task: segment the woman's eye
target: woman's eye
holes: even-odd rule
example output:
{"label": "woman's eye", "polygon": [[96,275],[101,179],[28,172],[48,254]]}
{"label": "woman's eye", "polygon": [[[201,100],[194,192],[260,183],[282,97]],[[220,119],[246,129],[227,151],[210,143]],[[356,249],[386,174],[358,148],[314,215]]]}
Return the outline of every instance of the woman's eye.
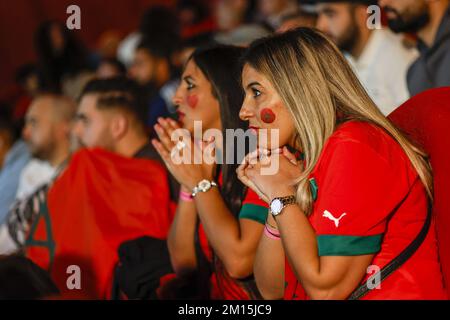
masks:
{"label": "woman's eye", "polygon": [[187,90],[190,90],[194,88],[196,86],[192,83],[187,83]]}
{"label": "woman's eye", "polygon": [[261,95],[261,92],[258,90],[254,88],[252,88],[253,96],[255,98],[256,98]]}

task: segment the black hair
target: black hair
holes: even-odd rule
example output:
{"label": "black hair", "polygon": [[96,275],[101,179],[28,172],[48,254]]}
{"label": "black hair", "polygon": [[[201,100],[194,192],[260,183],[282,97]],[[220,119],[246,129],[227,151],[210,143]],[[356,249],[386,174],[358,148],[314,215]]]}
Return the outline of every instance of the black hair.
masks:
{"label": "black hair", "polygon": [[170,74],[170,78],[177,74],[178,70],[176,68],[173,63],[173,55],[180,47],[180,43],[179,39],[172,38],[165,34],[155,34],[151,36],[146,36],[141,39],[136,49],[141,49],[145,50],[152,56],[156,58],[163,59],[168,63]]}
{"label": "black hair", "polygon": [[[215,175],[216,181],[222,172],[222,183],[220,191],[223,199],[228,208],[237,219],[244,199],[248,190],[237,177],[236,170],[243,159],[237,159],[236,155],[238,155],[237,144],[227,140],[226,129],[240,129],[247,130],[248,124],[240,119],[239,114],[244,98],[244,92],[241,85],[241,69],[240,59],[246,49],[240,47],[228,45],[218,45],[216,46],[196,49],[188,60],[192,60],[202,72],[211,84],[213,96],[218,100],[220,108],[220,114],[222,126],[223,146],[223,154],[224,164],[217,166]],[[233,281],[230,278],[223,265],[213,252],[213,262],[211,267],[218,274],[222,274],[225,281]],[[234,145],[234,158],[231,162],[227,153],[227,148],[228,144]],[[217,277],[219,290],[223,290],[223,284],[221,278]]]}
{"label": "black hair", "polygon": [[0,257],[0,300],[15,300],[19,299],[24,300],[33,300],[53,297],[59,294],[59,290],[53,282],[47,272],[35,264],[29,259],[25,257],[17,255]]}
{"label": "black hair", "polygon": [[[41,89],[57,92],[61,92],[61,80],[64,75],[74,75],[83,70],[90,69],[85,48],[81,44],[71,31],[66,28],[63,24],[57,21],[46,21],[39,26],[34,36],[34,42],[36,51],[38,58],[38,63],[41,79]],[[64,49],[60,52],[55,52],[52,43],[50,33],[52,26],[59,26],[61,32],[64,40]]]}
{"label": "black hair", "polygon": [[[220,45],[207,48],[202,48],[195,50],[188,61],[192,59],[212,85],[212,93],[219,103],[222,128],[222,134],[224,138],[223,158],[227,159],[226,148],[227,144],[226,137],[226,129],[247,129],[248,124],[239,118],[239,112],[243,102],[244,96],[244,92],[241,86],[241,71],[240,58],[246,50],[240,47],[225,45]],[[245,195],[245,187],[237,177],[236,170],[239,165],[238,161],[243,159],[233,159],[233,163],[226,163],[218,167],[218,173],[220,169],[223,176],[222,194],[229,209],[237,216],[242,205],[242,202]],[[234,150],[234,155],[237,155],[237,150]]]}
{"label": "black hair", "polygon": [[87,83],[82,92],[79,98],[80,101],[83,96],[90,94],[99,94],[99,97],[97,101],[97,108],[101,109],[116,108],[121,108],[134,116],[138,123],[145,127],[145,123],[147,118],[147,108],[142,90],[136,82],[126,77],[113,77],[115,78],[103,79],[94,79]]}

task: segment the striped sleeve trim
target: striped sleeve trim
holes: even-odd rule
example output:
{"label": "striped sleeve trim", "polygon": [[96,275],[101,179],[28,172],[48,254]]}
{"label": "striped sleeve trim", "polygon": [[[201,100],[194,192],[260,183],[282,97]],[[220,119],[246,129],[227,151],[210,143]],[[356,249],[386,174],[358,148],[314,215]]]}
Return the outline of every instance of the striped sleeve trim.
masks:
{"label": "striped sleeve trim", "polygon": [[317,236],[319,256],[352,256],[372,254],[376,253],[380,251],[383,234],[378,235],[368,236],[354,236],[332,235],[321,235]]}
{"label": "striped sleeve trim", "polygon": [[264,225],[267,218],[268,213],[268,209],[269,208],[258,205],[249,203],[247,203],[243,205],[239,214],[239,219],[249,219],[260,223]]}

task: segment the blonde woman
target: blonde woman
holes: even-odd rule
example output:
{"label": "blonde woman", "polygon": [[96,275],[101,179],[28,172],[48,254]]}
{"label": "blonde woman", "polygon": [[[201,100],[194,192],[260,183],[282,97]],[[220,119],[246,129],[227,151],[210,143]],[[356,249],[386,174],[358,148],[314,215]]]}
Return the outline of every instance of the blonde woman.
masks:
{"label": "blonde woman", "polygon": [[[347,299],[368,277],[368,273],[382,269],[416,238],[421,230],[425,228],[425,239],[411,257],[380,283],[375,279],[363,299],[445,299],[437,253],[434,223],[427,230],[427,202],[432,200],[433,186],[432,175],[426,154],[410,142],[384,117],[371,100],[336,47],[320,33],[311,29],[302,28],[257,41],[249,48],[244,58],[242,81],[246,94],[240,115],[256,133],[263,129],[278,129],[279,141],[260,142],[259,148],[271,151],[268,160],[279,161],[279,171],[269,176],[260,173],[268,158],[263,161],[254,154],[249,155],[238,169],[238,177],[270,204],[271,211],[256,254],[254,272],[259,290],[266,299]],[[292,148],[302,152],[304,161],[299,160],[291,153]]]}

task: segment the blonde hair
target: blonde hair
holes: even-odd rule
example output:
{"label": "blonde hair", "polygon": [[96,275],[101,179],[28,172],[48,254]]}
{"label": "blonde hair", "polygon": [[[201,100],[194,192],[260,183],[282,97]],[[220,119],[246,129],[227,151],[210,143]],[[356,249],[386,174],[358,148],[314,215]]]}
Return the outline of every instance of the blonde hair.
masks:
{"label": "blonde hair", "polygon": [[331,136],[340,120],[355,120],[369,122],[382,128],[395,139],[405,152],[419,176],[431,200],[433,191],[433,182],[431,168],[426,153],[407,139],[381,112],[370,98],[345,59],[336,46],[317,30],[306,28],[299,28],[285,33],[258,40],[251,45],[244,57],[243,62],[248,64],[269,79],[293,117],[297,133],[296,142],[304,154],[305,158],[305,170],[299,179],[297,191],[297,199],[300,206],[307,216],[312,212],[313,201],[308,179],[317,163],[326,140]]}

